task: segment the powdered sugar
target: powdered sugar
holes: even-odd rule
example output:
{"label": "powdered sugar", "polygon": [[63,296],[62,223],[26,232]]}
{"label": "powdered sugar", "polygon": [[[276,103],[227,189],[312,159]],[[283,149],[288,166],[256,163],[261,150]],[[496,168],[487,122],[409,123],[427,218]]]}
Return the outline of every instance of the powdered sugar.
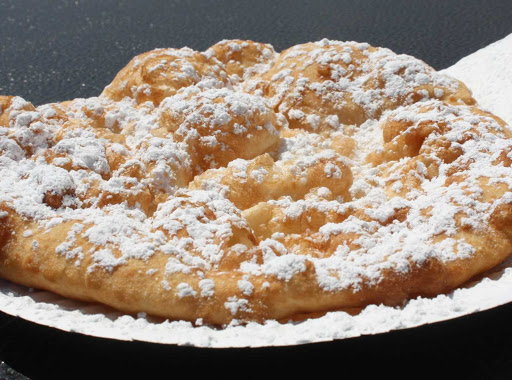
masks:
{"label": "powdered sugar", "polygon": [[[407,327],[435,320],[457,316],[489,306],[482,303],[482,294],[508,285],[510,271],[506,269],[500,282],[484,281],[473,288],[457,290],[451,297],[440,296],[432,300],[412,300],[402,310],[377,306],[367,307],[359,316],[351,317],[344,313],[330,313],[323,317],[296,325],[280,324],[270,321],[263,325],[252,323],[244,327],[230,327],[218,333],[207,327],[193,327],[189,323],[175,322],[153,325],[147,321],[141,322],[144,327],[129,335],[134,337],[141,333],[154,342],[160,339],[175,343],[190,343],[201,346],[230,346],[288,344],[334,339]],[[141,231],[144,236],[148,234],[146,218],[142,213],[134,218],[136,222],[127,224],[115,218],[116,212],[122,210],[122,206],[114,206],[106,209],[105,215],[80,213],[86,218],[100,218],[96,229],[89,227],[86,236],[93,242],[106,245],[121,234],[124,238],[135,233],[134,240],[126,243],[132,248],[126,250],[128,257],[148,258],[159,239],[157,235],[151,238],[151,242],[141,242],[140,250],[136,248],[137,231]],[[346,260],[351,254],[340,245],[337,254],[326,260],[312,260],[319,275],[319,284],[326,289],[338,289],[340,281],[334,281],[327,270],[336,268],[344,281],[354,280],[340,286],[355,286],[361,278],[360,265],[350,266],[350,260]],[[261,270],[265,273],[281,276],[286,282],[296,274],[304,271],[304,257],[291,254],[276,257],[275,250],[287,251],[278,241],[270,239],[261,245],[273,248],[266,251],[266,260],[261,269],[248,263],[245,271],[252,273]],[[431,197],[423,199],[424,195],[415,194],[406,200],[399,201],[395,204],[379,203],[379,196],[375,189],[367,188],[365,192],[372,192],[371,202],[375,202],[375,207],[367,210],[370,218],[383,222],[397,209],[411,206],[413,201],[419,204],[428,204],[437,198],[439,205],[446,204],[443,191],[437,192],[434,183],[427,189]],[[364,235],[382,227],[372,222],[364,222],[350,217],[343,222],[327,224],[319,231],[323,234],[346,232],[355,232],[361,235],[359,245],[368,247],[375,246]],[[449,222],[458,210],[456,206],[436,209],[435,201],[431,221],[426,227],[425,236],[431,236],[443,232],[450,235],[454,227]],[[215,231],[204,231],[204,226],[193,227],[197,220],[188,222],[181,216],[176,217],[187,226],[187,233],[204,247],[213,236],[229,236],[229,223],[242,223],[238,221],[224,220]],[[469,257],[472,253],[472,247],[464,242],[447,239],[432,248],[448,261],[453,253]],[[49,191],[64,193],[75,186],[73,180],[54,183],[41,181],[37,194]],[[101,163],[89,160],[86,152],[76,154],[74,165],[105,175]],[[106,249],[94,252],[95,261],[107,269],[124,258],[114,257]],[[34,303],[24,295],[12,295],[1,298],[8,299],[6,309],[12,310],[12,302],[23,304],[25,310],[33,310]],[[248,308],[247,299],[233,297],[224,305],[235,315],[239,310]],[[170,232],[178,231],[170,224],[164,225],[169,219],[168,205],[163,203],[157,212],[165,214],[154,226],[163,228]],[[379,246],[385,250],[410,239],[414,239],[410,247],[418,246],[418,239],[425,239],[416,233]],[[112,325],[108,327],[109,331],[119,331],[120,326],[133,326],[136,321],[128,317],[121,317]],[[206,279],[200,285],[202,297],[214,293],[214,283]],[[50,217],[49,223],[56,223],[69,216],[53,211],[44,211],[45,218]],[[195,296],[196,291],[187,284],[181,285],[177,293],[184,297]],[[471,198],[459,191],[449,194],[450,198],[457,197],[460,204],[470,204]],[[195,201],[210,202],[222,201],[206,191]],[[101,218],[111,218],[119,229],[100,232],[101,228],[111,226],[111,222],[101,224]],[[238,284],[244,294],[249,295],[252,291],[250,282],[243,280]],[[408,252],[421,260],[436,253],[422,252]],[[150,332],[163,329],[174,335],[161,338]],[[462,130],[447,135],[451,141],[460,141]],[[208,261],[199,265],[204,267],[217,260],[214,251]],[[59,308],[49,305],[41,305],[52,315]],[[218,212],[230,207],[226,204],[220,207],[212,206]],[[405,256],[397,256],[397,266],[404,262]],[[475,212],[486,212],[476,202]],[[392,229],[403,230],[395,225],[390,225],[386,237]],[[472,169],[478,177],[480,168],[474,165]],[[28,178],[37,182],[37,171]],[[367,154],[358,152],[356,159],[361,159]],[[276,339],[276,331],[283,333],[282,338]],[[423,78],[416,73],[415,80],[421,82]],[[301,211],[290,211],[291,218]],[[495,141],[488,140],[490,151]],[[479,214],[467,218],[472,222]],[[38,215],[39,210],[32,210],[32,215]],[[296,335],[299,331],[303,336],[297,340]],[[355,178],[363,184],[365,178]],[[343,261],[336,261],[338,256],[344,257]],[[18,124],[27,125],[21,118]],[[424,176],[423,168],[419,168],[419,173]],[[84,318],[84,325],[92,323]],[[355,261],[357,255],[355,250],[352,256]],[[371,132],[366,140],[372,141]],[[373,261],[370,255],[364,260]],[[473,148],[468,144],[467,152]],[[389,67],[392,72],[397,68]],[[328,170],[333,176],[335,171]],[[63,150],[67,155],[70,150]]]}

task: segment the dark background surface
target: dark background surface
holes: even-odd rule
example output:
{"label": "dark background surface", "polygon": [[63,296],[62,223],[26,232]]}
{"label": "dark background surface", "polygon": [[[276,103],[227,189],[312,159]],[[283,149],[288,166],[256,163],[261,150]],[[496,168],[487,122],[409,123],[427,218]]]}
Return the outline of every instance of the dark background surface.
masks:
{"label": "dark background surface", "polygon": [[[512,1],[428,1],[261,1],[53,1],[49,3],[35,0],[0,1],[0,94],[19,95],[36,104],[98,95],[133,55],[158,47],[188,47],[203,50],[221,39],[239,38],[271,43],[278,51],[295,44],[325,38],[362,41],[419,57],[439,70],[450,66],[466,55],[512,33]],[[275,375],[290,377],[299,374],[316,373],[315,378],[344,377],[354,373],[361,378],[388,376],[414,378],[429,375],[437,379],[452,378],[512,379],[512,304],[502,307],[430,326],[349,340],[284,348],[212,350],[106,340],[68,333],[35,324],[0,313],[0,359],[32,379],[120,378],[222,377],[271,378]]]}

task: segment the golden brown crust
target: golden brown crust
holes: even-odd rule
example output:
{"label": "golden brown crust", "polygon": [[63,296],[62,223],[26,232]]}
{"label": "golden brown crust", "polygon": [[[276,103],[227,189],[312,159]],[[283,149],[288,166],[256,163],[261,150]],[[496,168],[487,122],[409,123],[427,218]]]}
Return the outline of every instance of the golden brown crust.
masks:
{"label": "golden brown crust", "polygon": [[126,97],[134,98],[139,104],[148,101],[158,104],[166,97],[174,95],[179,89],[196,84],[206,77],[221,86],[226,79],[226,73],[222,65],[214,59],[208,57],[204,54],[186,48],[180,49],[158,49],[135,56],[117,75],[112,83],[105,88],[102,95],[113,100],[118,101]]}
{"label": "golden brown crust", "polygon": [[299,128],[317,132],[336,129],[338,124],[359,125],[369,118],[378,119],[385,110],[395,108],[400,105],[410,104],[426,98],[434,98],[450,102],[470,104],[474,103],[470,93],[464,84],[441,80],[432,76],[435,70],[418,60],[414,64],[405,56],[389,56],[384,49],[352,42],[326,42],[308,43],[292,47],[282,52],[276,60],[274,65],[257,80],[248,83],[247,88],[263,95],[274,98],[275,109],[287,116],[291,128]]}
{"label": "golden brown crust", "polygon": [[252,41],[234,40],[225,40],[219,42],[211,47],[207,52],[213,51],[217,59],[225,65],[225,70],[229,76],[237,76],[234,80],[246,79],[261,70],[261,66],[272,65],[277,55],[271,45]]}
{"label": "golden brown crust", "polygon": [[502,262],[512,251],[512,157],[512,134],[502,120],[477,108],[468,89],[460,81],[441,75],[419,60],[355,42],[322,41],[295,46],[277,55],[271,46],[251,41],[221,41],[203,53],[187,49],[159,49],[134,57],[98,98],[80,99],[36,107],[18,97],[0,97],[0,276],[17,283],[50,290],[70,298],[100,302],[129,313],[143,312],[157,316],[216,324],[273,319],[302,318],[336,310],[357,310],[369,304],[397,305],[414,296],[432,296],[449,291]]}

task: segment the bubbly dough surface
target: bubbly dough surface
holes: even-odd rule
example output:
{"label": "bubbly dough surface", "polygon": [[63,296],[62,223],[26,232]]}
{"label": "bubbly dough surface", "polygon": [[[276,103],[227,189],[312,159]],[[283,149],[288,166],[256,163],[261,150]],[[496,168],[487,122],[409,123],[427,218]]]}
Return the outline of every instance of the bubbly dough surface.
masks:
{"label": "bubbly dough surface", "polygon": [[99,97],[35,106],[19,97],[0,96],[0,277],[28,286],[47,289],[68,297],[103,303],[123,311],[221,325],[273,319],[284,320],[375,304],[398,305],[415,296],[431,296],[450,291],[505,260],[512,252],[512,134],[503,120],[478,108],[465,84],[437,72],[420,60],[362,43],[325,40],[298,45],[277,54],[269,44],[227,39],[200,53],[189,49],[158,49],[137,56],[128,63]]}

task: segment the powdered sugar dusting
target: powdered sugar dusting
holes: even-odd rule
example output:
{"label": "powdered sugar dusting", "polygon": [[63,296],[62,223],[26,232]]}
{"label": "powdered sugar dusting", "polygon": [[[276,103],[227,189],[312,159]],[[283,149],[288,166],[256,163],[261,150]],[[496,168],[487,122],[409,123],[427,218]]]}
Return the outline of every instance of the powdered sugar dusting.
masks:
{"label": "powdered sugar dusting", "polygon": [[[116,146],[101,137],[89,135],[86,129],[77,133],[72,131],[51,148],[58,155],[48,167],[52,172],[51,177],[41,176],[37,171],[47,167],[22,161],[27,152],[15,147],[5,149],[9,154],[1,156],[11,169],[15,160],[28,175],[22,189],[40,202],[31,205],[10,188],[21,181],[10,172],[13,180],[5,182],[3,198],[15,204],[18,212],[43,220],[47,229],[71,219],[80,221],[57,251],[80,263],[82,253],[75,246],[75,235],[82,233],[91,243],[107,247],[96,250],[92,256],[96,264],[108,271],[132,257],[146,261],[159,248],[170,255],[166,270],[170,273],[210,268],[218,264],[222,253],[216,248],[219,241],[228,241],[234,229],[249,229],[233,204],[220,193],[204,190],[179,190],[179,172],[174,179],[158,179],[157,165],[171,167],[173,160],[153,156],[140,161],[140,166],[155,165],[154,176],[147,185],[162,188],[158,183],[166,182],[166,189],[177,196],[158,205],[153,222],[139,206],[127,211],[126,205],[112,204],[98,211],[84,210],[80,196],[94,186],[84,179],[83,170],[100,182],[112,172],[105,152],[110,149],[122,155],[140,147],[141,142],[131,138],[121,146]],[[409,259],[420,263],[427,258],[438,257],[447,262],[457,257],[472,257],[475,248],[457,236],[454,215],[466,210],[464,222],[475,227],[501,203],[507,203],[508,192],[490,206],[478,201],[478,184],[468,180],[448,189],[443,186],[449,166],[439,165],[440,178],[428,182],[428,167],[418,161],[412,175],[422,182],[422,192],[409,190],[405,197],[387,200],[379,186],[389,186],[392,191],[403,194],[404,185],[392,177],[376,186],[370,183],[379,180],[363,160],[385,142],[379,139],[380,125],[371,119],[356,129],[354,140],[366,142],[343,162],[353,166],[354,181],[350,191],[354,199],[336,208],[340,214],[363,206],[369,221],[350,215],[345,220],[328,222],[317,233],[327,237],[339,234],[357,234],[357,245],[368,254],[360,257],[357,249],[340,243],[335,254],[327,258],[311,258],[289,252],[281,232],[276,231],[271,238],[259,242],[258,247],[263,253],[263,265],[245,261],[240,268],[244,273],[272,275],[285,282],[306,270],[305,260],[310,260],[315,268],[319,285],[328,290],[359,286],[363,278],[378,279],[380,269],[392,267],[407,271]],[[39,303],[22,288],[3,282],[2,310],[32,320],[44,310],[47,317],[42,323],[68,330],[65,325],[70,318],[81,322],[75,324],[74,331],[120,339],[134,339],[212,347],[281,345],[330,340],[387,331],[455,317],[508,302],[511,274],[507,266],[496,280],[485,280],[466,289],[460,289],[447,296],[411,300],[402,309],[370,305],[355,317],[342,312],[329,313],[323,317],[296,324],[282,324],[272,321],[230,327],[219,331],[206,326],[196,327],[187,322],[152,323],[143,316],[138,319],[118,314],[113,323],[96,313],[90,315],[65,312],[56,304]],[[470,117],[463,108],[444,108],[432,101],[424,104],[391,111],[384,116],[418,125],[431,116],[432,109],[440,110],[449,127],[443,133],[447,140],[459,145],[465,154],[460,163],[468,165],[468,178],[491,176],[496,183],[508,183],[509,174],[506,168],[496,168],[494,173],[488,173],[489,166],[470,162],[490,162],[497,158],[492,152],[509,147],[500,136],[502,128],[489,119],[475,117],[470,123],[458,121],[460,117]],[[60,123],[49,119],[55,114],[42,109],[15,116],[14,122],[18,129],[28,128],[34,130],[15,140],[24,149],[49,145]],[[302,161],[294,159],[318,137],[296,135],[285,139],[280,154],[282,162],[293,159],[297,162],[293,173],[299,173],[325,159],[336,157],[330,146],[314,143],[313,155]],[[268,204],[281,207],[287,218],[296,219],[308,209],[332,209],[331,200],[313,200],[313,193],[307,205],[303,200],[275,199]],[[162,286],[176,292],[179,298],[214,296],[216,282],[202,278],[198,288],[182,282],[173,290],[162,280]],[[141,131],[151,117],[146,110],[132,108],[127,99],[124,121],[114,118],[108,124],[117,128],[133,128],[132,120],[137,120],[135,129]],[[257,167],[253,172],[243,160],[229,163],[242,182],[250,179],[262,184],[271,173],[267,168]],[[235,316],[239,311],[252,312],[247,299],[233,295],[223,305]],[[62,205],[69,205],[67,210],[46,208],[44,194],[57,194]],[[427,253],[416,249],[419,241],[429,241],[441,232],[449,237],[435,243]],[[385,89],[391,93],[397,89],[392,74],[401,69],[384,60],[385,73],[389,71],[389,86]],[[213,223],[204,221],[207,215],[183,212],[183,205],[194,205],[187,209],[197,213],[197,204],[216,215]],[[183,165],[189,165],[190,150],[179,140],[171,150],[181,153]],[[187,243],[180,248],[184,230],[202,254],[187,259],[191,246]],[[245,278],[236,283],[242,296],[251,296],[255,286]],[[344,176],[337,166],[329,162],[323,169],[325,176],[340,179]],[[410,217],[404,222],[385,224],[397,211],[408,208]],[[315,114],[303,118],[314,131],[320,124]],[[476,133],[480,136],[478,148],[466,139],[466,133]],[[10,107],[16,111],[28,105],[17,98]],[[487,54],[492,56],[496,50],[510,45],[496,44],[488,47]],[[421,84],[427,80],[421,73],[414,71],[414,80]],[[113,255],[108,246],[121,246],[122,255]],[[339,58],[348,66],[353,61],[348,53]],[[112,194],[116,185],[112,182],[101,186]],[[428,205],[431,215],[426,224],[422,212]],[[43,117],[41,133],[31,125]],[[326,122],[335,128],[340,122],[330,117]],[[227,119],[219,114],[213,123],[225,123]],[[331,190],[324,188],[315,194],[327,196]],[[478,53],[478,60],[486,58],[485,49]],[[329,56],[320,56],[318,62],[329,62]],[[290,118],[302,118],[300,114],[291,112]],[[389,255],[393,260],[382,261],[380,257]],[[32,232],[26,231],[23,236],[30,239]],[[455,67],[447,72],[464,71]],[[397,247],[402,247],[400,254],[395,255]],[[300,138],[306,138],[307,144],[300,143]],[[489,301],[489,291],[496,296]],[[437,88],[436,98],[443,96]],[[123,220],[128,211],[131,219]],[[142,142],[152,139],[144,135]],[[470,85],[475,95],[479,91]],[[419,110],[426,105],[430,110]]]}

